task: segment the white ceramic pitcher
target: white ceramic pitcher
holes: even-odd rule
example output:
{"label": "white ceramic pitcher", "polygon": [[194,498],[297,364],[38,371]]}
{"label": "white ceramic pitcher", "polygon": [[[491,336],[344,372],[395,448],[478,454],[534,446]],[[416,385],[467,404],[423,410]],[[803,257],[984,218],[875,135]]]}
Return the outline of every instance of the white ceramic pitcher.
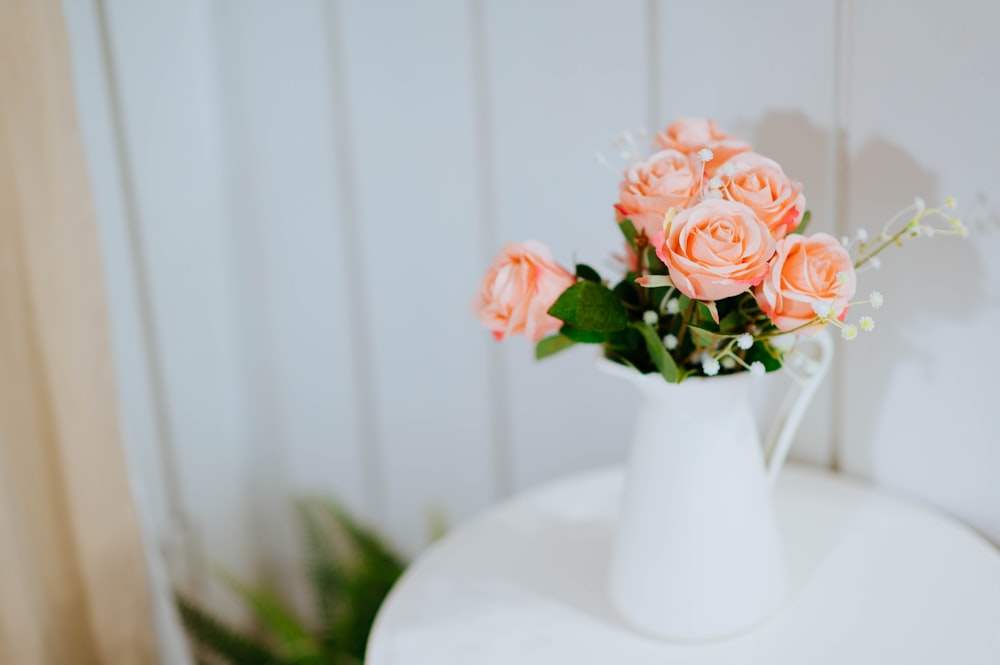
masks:
{"label": "white ceramic pitcher", "polygon": [[644,375],[602,358],[602,369],[633,382],[641,394],[641,405],[627,470],[625,492],[612,554],[608,583],[610,601],[622,618],[640,630],[667,639],[690,641],[718,638],[744,631],[765,619],[783,601],[787,588],[785,563],[769,490],[784,460],[803,413],[830,364],[833,346],[826,330],[811,338],[800,340],[796,354],[809,345],[817,351],[815,358],[799,356],[798,370],[792,362],[780,371],[792,373],[796,386],[785,402],[762,448],[748,397],[756,379],[747,372],[718,377],[689,378],[680,384],[668,384],[658,375]]}

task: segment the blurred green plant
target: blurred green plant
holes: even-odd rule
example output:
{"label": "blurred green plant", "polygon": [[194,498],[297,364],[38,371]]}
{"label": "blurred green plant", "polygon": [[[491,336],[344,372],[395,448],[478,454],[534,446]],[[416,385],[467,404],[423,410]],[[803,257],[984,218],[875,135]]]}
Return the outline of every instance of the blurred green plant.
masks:
{"label": "blurred green plant", "polygon": [[221,577],[230,589],[242,598],[259,622],[263,633],[260,637],[251,636],[226,624],[189,598],[178,594],[177,599],[182,620],[189,636],[205,657],[200,663],[223,663],[229,665],[358,665],[363,662],[366,643],[378,608],[405,567],[404,562],[370,530],[359,524],[334,502],[320,499],[298,501],[296,505],[307,551],[306,569],[315,603],[315,622],[302,620],[277,596],[265,590],[248,586],[225,574]]}

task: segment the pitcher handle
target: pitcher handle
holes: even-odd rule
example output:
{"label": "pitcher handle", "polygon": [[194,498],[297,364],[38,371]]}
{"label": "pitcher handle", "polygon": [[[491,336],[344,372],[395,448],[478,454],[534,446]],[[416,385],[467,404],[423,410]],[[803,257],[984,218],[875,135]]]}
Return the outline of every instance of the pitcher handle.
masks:
{"label": "pitcher handle", "polygon": [[[786,397],[765,438],[766,470],[769,483],[773,485],[783,465],[789,451],[793,437],[821,381],[830,367],[833,354],[833,344],[829,331],[824,329],[811,338],[801,337],[797,341],[795,350],[789,352],[786,358],[785,368],[793,379],[793,386]],[[805,345],[815,346],[817,355],[814,359],[805,355],[800,348]]]}

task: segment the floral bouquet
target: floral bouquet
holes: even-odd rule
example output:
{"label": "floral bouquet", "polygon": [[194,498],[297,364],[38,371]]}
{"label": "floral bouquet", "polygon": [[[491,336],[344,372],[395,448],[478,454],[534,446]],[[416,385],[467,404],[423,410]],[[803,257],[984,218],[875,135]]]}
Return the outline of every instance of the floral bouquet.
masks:
{"label": "floral bouquet", "polygon": [[884,300],[876,290],[856,301],[856,271],[878,267],[878,255],[890,245],[900,245],[906,238],[941,234],[966,235],[962,221],[948,212],[956,206],[950,197],[942,207],[928,209],[920,198],[892,218],[872,241],[862,229],[854,239],[839,239],[825,233],[805,234],[810,218],[801,184],[790,179],[777,162],[753,151],[749,143],[721,131],[711,119],[679,119],[655,136],[655,152],[643,159],[629,135],[623,139],[630,162],[624,172],[614,212],[627,246],[622,262],[623,276],[612,284],[587,264],[576,264],[574,273],[559,265],[545,246],[535,241],[507,244],[484,276],[472,305],[474,313],[498,341],[519,333],[536,343],[536,358],[543,358],[576,344],[601,344],[607,358],[645,373],[660,373],[667,382],[680,382],[688,376],[711,376],[746,371],[759,375],[780,368],[795,343],[775,343],[781,335],[808,336],[827,326],[836,326],[845,341],[876,327],[871,315],[847,322],[848,309],[861,304],[877,310]]}

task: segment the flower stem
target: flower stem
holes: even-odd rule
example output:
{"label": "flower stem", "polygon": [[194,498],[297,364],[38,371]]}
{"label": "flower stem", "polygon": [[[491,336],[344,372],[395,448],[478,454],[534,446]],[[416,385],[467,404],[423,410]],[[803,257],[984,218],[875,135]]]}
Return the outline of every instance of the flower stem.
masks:
{"label": "flower stem", "polygon": [[[639,277],[645,276],[645,252],[649,242],[644,229],[637,234],[635,241],[635,248],[637,256],[636,263],[636,272]],[[649,301],[648,289],[639,288],[639,302],[644,312],[647,309]]]}
{"label": "flower stem", "polygon": [[907,224],[894,235],[880,245],[871,253],[861,258],[855,263],[854,268],[857,269],[861,267],[888,247],[889,245],[897,243],[898,241],[904,234],[912,229],[912,224]]}
{"label": "flower stem", "polygon": [[688,328],[689,322],[693,315],[697,302],[696,300],[692,299],[682,321],[678,334],[678,339],[677,348],[680,349],[683,343]]}
{"label": "flower stem", "polygon": [[755,339],[767,339],[774,338],[788,334],[790,334],[816,324],[830,321],[830,319],[820,317],[816,317],[808,322],[786,331],[780,331],[776,333],[766,334],[756,336]]}

